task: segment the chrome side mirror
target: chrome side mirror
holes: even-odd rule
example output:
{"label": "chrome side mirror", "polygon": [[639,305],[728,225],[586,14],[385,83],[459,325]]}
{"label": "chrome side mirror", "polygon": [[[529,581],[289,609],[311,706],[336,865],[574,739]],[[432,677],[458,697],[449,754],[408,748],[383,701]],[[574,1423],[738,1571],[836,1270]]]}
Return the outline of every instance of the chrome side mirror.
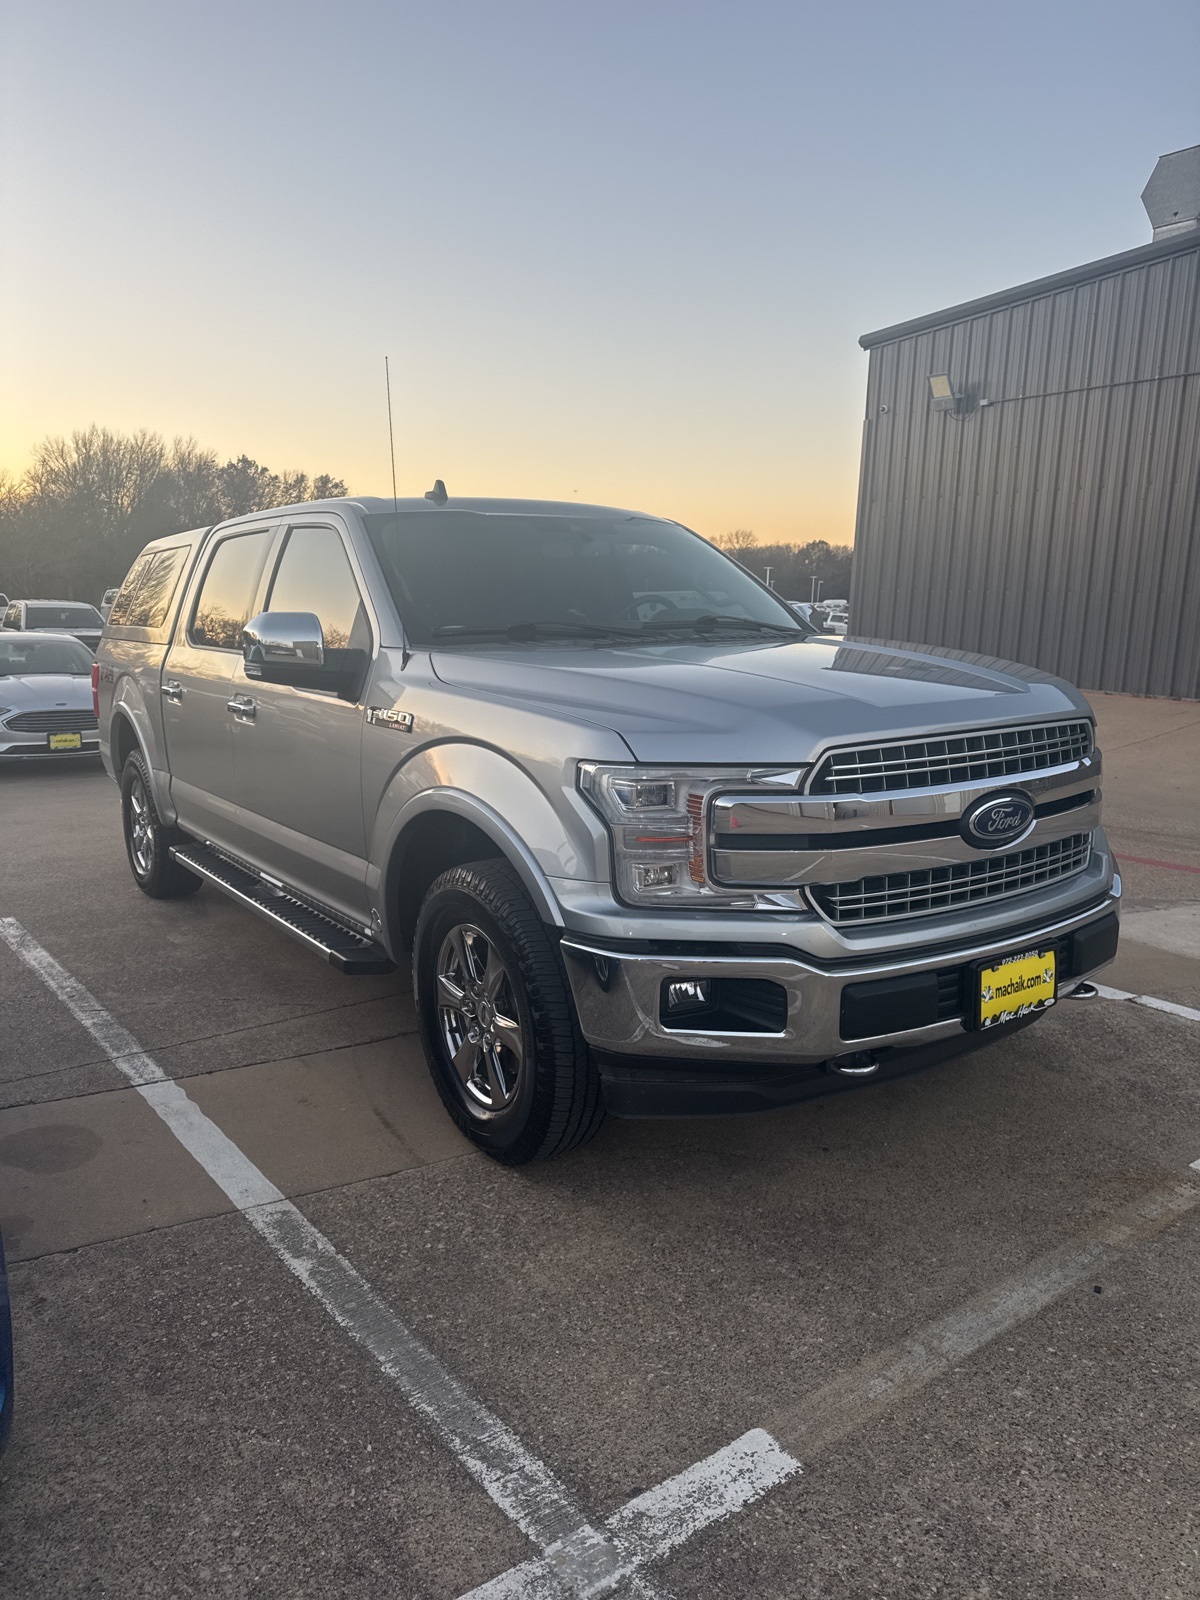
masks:
{"label": "chrome side mirror", "polygon": [[289,668],[321,669],[325,662],[324,637],[319,619],[312,613],[264,612],[251,619],[243,628],[243,659],[247,676],[279,679],[270,669]]}
{"label": "chrome side mirror", "polygon": [[304,689],[328,692],[353,700],[361,689],[370,665],[366,649],[326,648],[320,620],[312,613],[262,612],[244,626],[242,633],[244,671],[247,678]]}

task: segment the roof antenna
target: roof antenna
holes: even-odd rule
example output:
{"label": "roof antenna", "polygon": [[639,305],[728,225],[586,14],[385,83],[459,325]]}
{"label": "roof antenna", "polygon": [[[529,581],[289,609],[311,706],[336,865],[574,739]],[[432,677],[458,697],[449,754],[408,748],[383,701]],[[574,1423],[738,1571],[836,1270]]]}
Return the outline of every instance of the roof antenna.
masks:
{"label": "roof antenna", "polygon": [[385,381],[386,385],[392,484],[393,490],[394,514],[398,517],[398,503],[394,443],[394,433],[390,384],[390,377],[389,358],[385,355]]}
{"label": "roof antenna", "polygon": [[[390,373],[389,358],[385,355],[385,381],[387,397],[387,404],[394,513],[399,531],[398,512],[398,500],[396,478],[393,422],[390,383]],[[407,644],[407,636],[405,636],[401,657],[401,672],[405,669],[411,657]]]}
{"label": "roof antenna", "polygon": [[448,495],[443,481],[439,478],[435,482],[433,488],[425,493],[424,498],[439,506],[443,506],[447,503]]}

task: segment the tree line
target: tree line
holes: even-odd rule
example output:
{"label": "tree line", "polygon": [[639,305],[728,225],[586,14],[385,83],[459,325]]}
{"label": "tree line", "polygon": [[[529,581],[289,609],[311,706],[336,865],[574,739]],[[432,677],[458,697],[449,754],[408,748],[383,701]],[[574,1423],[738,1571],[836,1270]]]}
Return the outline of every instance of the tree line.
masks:
{"label": "tree line", "polygon": [[717,544],[756,576],[767,581],[784,599],[808,601],[812,596],[814,578],[820,581],[819,595],[822,600],[849,598],[853,551],[851,546],[833,545],[822,539],[802,544],[794,543],[758,544],[751,529],[736,529],[716,540]]}
{"label": "tree line", "polygon": [[36,596],[98,602],[106,588],[119,584],[142,546],[153,537],[276,506],[346,494],[346,484],[328,474],[309,475],[300,471],[275,472],[244,455],[221,463],[217,454],[187,437],[167,443],[160,434],[144,431],[128,434],[93,426],[65,437],[49,437],[36,447],[29,468],[20,479],[0,474],[0,590],[15,598]]}
{"label": "tree line", "polygon": [[[93,425],[66,437],[49,437],[36,447],[29,469],[19,480],[0,473],[0,590],[11,596],[99,601],[105,589],[120,583],[138,552],[150,538],[281,505],[344,495],[347,485],[330,475],[289,471],[275,472],[244,455],[225,461],[190,438],[167,441],[155,432],[122,433]],[[822,599],[849,597],[852,549],[817,540],[802,544],[758,544],[749,529],[735,529],[714,541],[788,600],[809,600],[814,577],[820,580]]]}

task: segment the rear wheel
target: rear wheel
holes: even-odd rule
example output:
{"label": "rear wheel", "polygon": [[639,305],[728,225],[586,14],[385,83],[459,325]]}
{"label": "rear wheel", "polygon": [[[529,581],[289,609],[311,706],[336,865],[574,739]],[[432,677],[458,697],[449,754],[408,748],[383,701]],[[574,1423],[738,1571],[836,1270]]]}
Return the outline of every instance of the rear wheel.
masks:
{"label": "rear wheel", "polygon": [[451,1116],[467,1137],[498,1161],[515,1165],[564,1151],[592,1138],[604,1119],[599,1080],[579,1030],[560,955],[514,871],[504,861],[482,861],[448,870],[433,883],[421,908],[414,939],[414,986],[422,1041],[436,1087]]}
{"label": "rear wheel", "polygon": [[181,841],[183,837],[178,830],[163,823],[157,813],[145,761],[139,750],[128,755],[123,769],[121,784],[123,828],[127,855],[135,880],[144,893],[153,898],[180,898],[196,892],[202,885],[203,880],[177,863],[170,855],[170,845]]}

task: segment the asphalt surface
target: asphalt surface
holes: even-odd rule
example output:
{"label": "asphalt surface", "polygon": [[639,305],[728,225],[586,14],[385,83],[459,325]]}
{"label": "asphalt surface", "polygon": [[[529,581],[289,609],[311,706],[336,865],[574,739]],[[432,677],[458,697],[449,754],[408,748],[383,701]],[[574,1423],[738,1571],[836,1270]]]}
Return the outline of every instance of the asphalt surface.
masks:
{"label": "asphalt surface", "polygon": [[[754,1429],[765,1429],[803,1468],[643,1569],[658,1596],[1180,1597],[1200,1595],[1200,1111],[1200,1023],[1123,1000],[1071,1001],[991,1050],[914,1077],[751,1119],[608,1124],[594,1144],[559,1161],[512,1173],[475,1154],[448,1122],[426,1075],[405,977],[346,979],[209,889],[187,902],[152,903],[137,893],[122,855],[116,790],[100,771],[67,767],[0,773],[0,905],[85,988],[369,1283],[382,1302],[561,1480],[594,1524]],[[0,1473],[0,1593],[7,1596],[460,1597],[538,1552],[393,1382],[277,1257],[51,990],[0,943],[0,1222],[11,1260],[19,1413]],[[1191,944],[1199,887],[1200,833],[1192,797],[1200,759],[1200,709],[1098,697],[1111,828],[1125,873],[1127,919],[1143,918],[1104,983],[1200,1009],[1200,948]]]}

